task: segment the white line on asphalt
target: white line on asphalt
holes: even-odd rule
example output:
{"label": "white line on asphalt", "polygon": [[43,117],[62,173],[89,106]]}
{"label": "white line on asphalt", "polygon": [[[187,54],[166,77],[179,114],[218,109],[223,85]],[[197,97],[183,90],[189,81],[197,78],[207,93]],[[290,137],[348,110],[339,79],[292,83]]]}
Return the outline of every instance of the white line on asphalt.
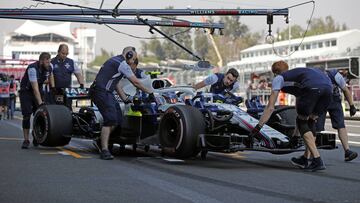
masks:
{"label": "white line on asphalt", "polygon": [[[351,125],[345,124],[346,127],[359,128],[360,128],[360,125]],[[326,123],[325,126],[327,126],[332,127],[331,123]]]}
{"label": "white line on asphalt", "polygon": [[[348,136],[351,137],[360,137],[360,134],[354,133],[348,133]],[[321,131],[324,133],[333,133],[337,134],[337,131]]]}
{"label": "white line on asphalt", "polygon": [[348,136],[355,137],[360,137],[360,134],[352,133],[348,133]]}
{"label": "white line on asphalt", "polygon": [[[350,141],[348,141],[349,144],[360,145],[360,142]],[[336,140],[336,142],[341,143],[341,141],[340,140]]]}

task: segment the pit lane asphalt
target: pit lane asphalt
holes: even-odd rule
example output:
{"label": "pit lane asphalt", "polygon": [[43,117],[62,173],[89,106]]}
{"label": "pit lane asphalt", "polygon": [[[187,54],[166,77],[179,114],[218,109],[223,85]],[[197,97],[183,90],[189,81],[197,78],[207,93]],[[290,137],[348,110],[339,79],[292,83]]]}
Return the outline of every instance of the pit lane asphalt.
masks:
{"label": "pit lane asphalt", "polygon": [[[305,172],[292,166],[289,159],[300,154],[274,155],[268,153],[254,152],[242,152],[231,154],[210,153],[206,161],[199,158],[191,160],[165,160],[154,147],[148,154],[139,149],[136,154],[129,150],[119,155],[112,161],[104,161],[99,159],[96,150],[90,141],[85,140],[73,139],[68,146],[61,148],[32,147],[27,150],[20,150],[22,140],[21,125],[20,119],[0,121],[0,202],[149,202],[360,202],[360,158],[348,163],[344,163],[342,149],[320,151],[328,169],[321,172]],[[358,143],[360,134],[359,123],[352,120],[348,131],[354,135],[349,137],[352,142]],[[360,144],[351,144],[352,149],[360,153]]]}

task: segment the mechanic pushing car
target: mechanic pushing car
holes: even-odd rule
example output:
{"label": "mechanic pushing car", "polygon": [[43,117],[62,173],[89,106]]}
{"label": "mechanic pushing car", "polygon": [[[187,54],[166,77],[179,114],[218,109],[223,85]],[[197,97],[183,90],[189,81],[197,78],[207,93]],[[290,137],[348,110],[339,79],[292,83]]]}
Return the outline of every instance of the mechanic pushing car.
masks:
{"label": "mechanic pushing car", "polygon": [[[357,110],[354,105],[351,93],[349,89],[347,88],[345,80],[338,70],[330,70],[325,72],[329,77],[333,84],[333,94],[332,101],[329,106],[327,110],[329,113],[332,125],[332,127],[338,131],[338,135],[343,147],[345,154],[345,161],[350,161],[354,159],[358,156],[356,152],[350,150],[348,142],[348,136],[344,121],[344,115],[342,106],[341,101],[342,103],[341,94],[339,90],[340,88],[349,104],[350,108],[350,116],[354,116]],[[316,124],[316,128],[317,132],[323,131],[325,123],[326,115],[326,111],[325,113],[320,114]]]}
{"label": "mechanic pushing car", "polygon": [[[44,104],[44,102],[42,98],[43,94],[42,88],[41,88],[45,81],[49,81],[51,87],[54,87],[54,81],[52,73],[52,66],[50,62],[51,56],[48,52],[44,52],[40,54],[38,61],[29,65],[26,70],[24,76],[21,81],[19,94],[22,114],[23,116],[22,126],[23,130],[24,140],[22,145],[22,149],[28,149],[30,144],[29,137],[30,126],[30,122],[31,114],[35,112],[38,107]],[[34,140],[34,146],[36,144]]]}
{"label": "mechanic pushing car", "polygon": [[272,71],[275,76],[272,83],[272,89],[268,104],[265,108],[263,115],[260,118],[258,123],[249,135],[251,143],[254,137],[261,137],[261,128],[269,119],[272,113],[280,91],[294,95],[296,98],[296,110],[298,115],[296,121],[300,133],[303,137],[306,146],[309,150],[313,158],[313,160],[310,165],[304,155],[298,158],[293,157],[291,160],[293,164],[310,171],[324,170],[326,168],[320,156],[320,154],[316,147],[314,134],[316,134],[315,123],[317,116],[325,112],[331,101],[332,97],[332,85],[330,80],[321,70],[313,68],[296,68],[288,71],[288,64],[283,61],[277,61],[272,66]]}
{"label": "mechanic pushing car", "polygon": [[90,92],[89,93],[92,100],[98,108],[104,120],[101,132],[101,151],[100,158],[106,160],[114,159],[108,149],[108,144],[110,133],[116,126],[121,124],[122,116],[120,107],[117,102],[113,93],[115,89],[122,100],[126,103],[130,103],[129,98],[125,95],[119,82],[125,75],[133,85],[145,92],[149,94],[149,101],[155,101],[155,97],[152,91],[146,88],[135,76],[129,65],[133,64],[137,58],[137,54],[134,47],[126,47],[123,51],[122,55],[115,56],[109,59],[103,64],[90,88]]}
{"label": "mechanic pushing car", "polygon": [[194,85],[193,88],[197,90],[209,85],[211,85],[210,90],[211,93],[218,94],[224,94],[225,91],[230,91],[228,92],[235,93],[238,89],[240,84],[236,81],[239,76],[239,74],[237,70],[233,68],[231,68],[225,73],[227,74],[218,73],[212,74],[206,78],[202,81]]}

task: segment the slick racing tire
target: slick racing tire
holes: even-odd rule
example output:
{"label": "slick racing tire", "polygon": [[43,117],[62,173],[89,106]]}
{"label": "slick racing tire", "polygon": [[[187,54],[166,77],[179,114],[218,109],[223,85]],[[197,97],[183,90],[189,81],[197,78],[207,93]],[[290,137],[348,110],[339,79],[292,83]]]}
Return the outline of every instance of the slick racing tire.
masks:
{"label": "slick racing tire", "polygon": [[205,123],[204,118],[201,112],[197,109],[191,106],[183,105],[176,105],[178,106],[173,106],[167,109],[165,113],[160,122],[159,131],[159,138],[162,149],[164,154],[172,157],[183,158],[188,158],[196,156],[200,151],[197,145],[199,139],[199,135],[205,133]]}
{"label": "slick racing tire", "polygon": [[[274,111],[276,115],[278,124],[276,128],[277,130],[290,137],[293,135],[295,128],[296,124],[296,120],[297,114],[295,107],[291,106],[282,106],[280,105],[275,107],[275,111]],[[294,126],[294,128],[290,128],[282,127],[283,126]]]}
{"label": "slick racing tire", "polygon": [[70,110],[66,106],[62,105],[43,105],[36,111],[34,116],[33,123],[33,127],[34,137],[38,143],[43,146],[53,147],[58,146],[62,146],[66,145],[70,142],[71,138],[65,136],[70,136],[72,132],[72,114]]}

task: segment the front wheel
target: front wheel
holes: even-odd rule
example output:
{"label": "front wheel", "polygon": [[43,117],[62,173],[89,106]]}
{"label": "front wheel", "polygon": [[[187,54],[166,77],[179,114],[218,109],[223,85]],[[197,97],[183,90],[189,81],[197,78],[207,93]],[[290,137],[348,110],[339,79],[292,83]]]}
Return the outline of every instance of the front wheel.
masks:
{"label": "front wheel", "polygon": [[159,137],[161,145],[165,154],[169,156],[180,158],[189,158],[197,155],[199,151],[197,144],[200,134],[204,134],[205,130],[205,123],[204,118],[201,112],[197,109],[195,107],[183,105],[176,105],[178,106],[173,106],[166,110],[166,111],[160,122],[159,133]]}

